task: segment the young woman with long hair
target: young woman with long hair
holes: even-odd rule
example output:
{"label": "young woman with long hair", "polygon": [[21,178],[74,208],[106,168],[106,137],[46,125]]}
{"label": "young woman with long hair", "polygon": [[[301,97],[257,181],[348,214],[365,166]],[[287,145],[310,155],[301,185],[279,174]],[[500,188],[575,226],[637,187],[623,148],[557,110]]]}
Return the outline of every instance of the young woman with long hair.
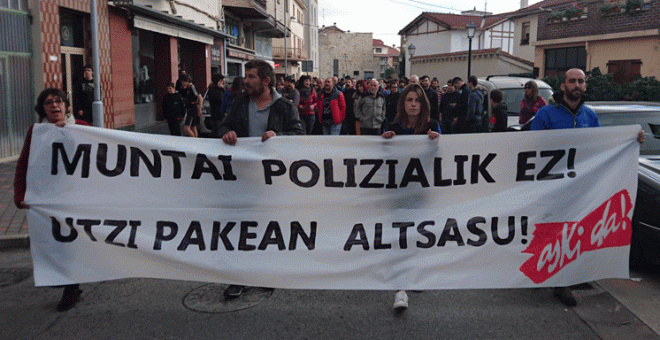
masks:
{"label": "young woman with long hair", "polygon": [[525,96],[521,103],[521,106],[519,118],[519,124],[524,124],[528,122],[531,118],[535,116],[536,112],[543,106],[547,105],[547,103],[543,97],[539,96],[538,92],[538,85],[533,80],[529,80],[524,86]]}
{"label": "young woman with long hair", "polygon": [[[426,134],[432,140],[436,139],[441,133],[440,123],[436,120],[430,118],[430,104],[422,87],[419,84],[413,83],[406,87],[401,93],[397,108],[397,114],[392,123],[388,124],[387,131],[382,134],[382,137],[388,139],[392,138],[396,135],[421,135]],[[393,306],[394,310],[402,310],[408,308],[408,297],[405,290],[399,290],[395,295],[395,300]]]}

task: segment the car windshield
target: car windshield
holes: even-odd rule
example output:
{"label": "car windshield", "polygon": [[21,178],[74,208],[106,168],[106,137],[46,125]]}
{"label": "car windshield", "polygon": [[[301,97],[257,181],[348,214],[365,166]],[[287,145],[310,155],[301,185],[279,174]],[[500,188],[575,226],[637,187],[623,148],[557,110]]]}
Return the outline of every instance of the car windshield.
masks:
{"label": "car windshield", "polygon": [[[520,112],[521,103],[524,97],[524,88],[511,88],[509,89],[501,89],[503,96],[503,101],[506,102],[508,109],[508,115],[513,116],[519,116]],[[547,102],[554,92],[548,88],[539,88],[539,95],[543,97]]]}

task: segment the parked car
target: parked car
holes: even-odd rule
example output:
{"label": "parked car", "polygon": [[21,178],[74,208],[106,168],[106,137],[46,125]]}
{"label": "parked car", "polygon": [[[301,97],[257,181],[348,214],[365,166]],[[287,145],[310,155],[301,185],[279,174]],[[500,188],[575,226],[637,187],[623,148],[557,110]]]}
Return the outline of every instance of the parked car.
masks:
{"label": "parked car", "polygon": [[631,244],[631,264],[636,265],[641,265],[647,263],[655,265],[660,265],[660,156],[656,155],[643,155],[639,157],[638,186],[635,210],[633,214],[633,232]]}
{"label": "parked car", "polygon": [[[525,94],[524,89],[524,84],[531,80],[538,84],[539,95],[547,101],[553,94],[552,88],[546,83],[541,80],[521,77],[497,76],[489,76],[485,78],[478,78],[478,87],[484,90],[489,94],[493,89],[499,89],[503,94],[503,102],[507,103],[508,111],[508,126],[518,125],[518,119],[520,112],[520,106]],[[492,108],[487,96],[484,103],[488,105],[488,117],[492,116]]]}
{"label": "parked car", "polygon": [[[597,115],[602,126],[615,126],[640,124],[646,135],[645,141],[640,147],[640,151],[638,175],[638,186],[636,202],[633,218],[631,250],[631,265],[642,265],[647,264],[660,265],[660,102],[588,102],[584,104],[592,109]],[[514,131],[529,130],[532,120],[526,124],[511,126],[510,130]]]}

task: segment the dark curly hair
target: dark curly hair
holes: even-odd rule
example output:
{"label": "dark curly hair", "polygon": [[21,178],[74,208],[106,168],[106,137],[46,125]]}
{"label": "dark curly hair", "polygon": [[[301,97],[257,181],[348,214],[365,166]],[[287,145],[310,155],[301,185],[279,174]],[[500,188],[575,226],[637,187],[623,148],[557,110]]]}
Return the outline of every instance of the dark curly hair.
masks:
{"label": "dark curly hair", "polygon": [[47,88],[40,93],[37,99],[37,103],[35,107],[35,110],[39,116],[40,120],[47,118],[44,108],[44,103],[46,99],[51,95],[54,97],[58,97],[64,101],[66,109],[68,110],[70,103],[66,95],[62,90],[55,88]]}

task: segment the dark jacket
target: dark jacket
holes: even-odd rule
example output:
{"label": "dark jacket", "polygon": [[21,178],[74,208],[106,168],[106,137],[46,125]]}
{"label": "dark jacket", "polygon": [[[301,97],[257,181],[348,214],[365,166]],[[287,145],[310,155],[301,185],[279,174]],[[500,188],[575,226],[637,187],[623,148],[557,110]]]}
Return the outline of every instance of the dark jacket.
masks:
{"label": "dark jacket", "polygon": [[429,88],[429,89],[423,91],[425,92],[430,105],[430,118],[435,120],[439,120],[439,116],[438,95],[436,91],[430,87]]}
{"label": "dark jacket", "polygon": [[[93,113],[94,89],[94,85],[93,80],[89,81],[85,79],[80,83],[75,86],[73,96],[73,103],[74,107],[73,110],[75,118],[83,120],[91,124],[93,117]],[[78,115],[78,111],[82,110],[83,112],[82,116]]]}
{"label": "dark jacket", "polygon": [[394,92],[386,96],[386,122],[389,124],[394,122],[394,119],[397,113],[397,108],[400,95],[400,93],[398,92]]}
{"label": "dark jacket", "polygon": [[[271,106],[266,131],[272,130],[278,135],[304,135],[305,133],[300,120],[297,108],[292,104],[290,100],[283,98],[278,98]],[[232,105],[221,124],[220,131],[220,136],[224,136],[228,131],[235,131],[238,137],[249,137],[249,113],[248,108],[250,101],[250,96],[245,92],[233,99]]]}
{"label": "dark jacket", "polygon": [[460,89],[456,89],[460,91],[460,92],[457,108],[457,117],[459,117],[459,119],[466,120],[468,105],[470,90],[467,84],[463,84],[463,85]]}
{"label": "dark jacket", "polygon": [[495,119],[495,123],[493,127],[493,132],[505,132],[507,128],[507,118],[508,120],[507,114],[508,108],[506,102],[502,102],[492,107],[492,115]]}
{"label": "dark jacket", "polygon": [[174,93],[166,93],[163,99],[162,107],[163,113],[163,117],[169,121],[170,119],[179,120],[184,117],[186,112],[184,100],[180,93],[176,92]]}
{"label": "dark jacket", "polygon": [[[404,127],[397,119],[387,126],[387,131],[392,131],[398,135],[414,135],[414,129]],[[440,123],[434,119],[430,119],[428,123],[428,127],[424,130],[423,134],[426,134],[428,130],[436,132],[441,133]]]}
{"label": "dark jacket", "polygon": [[451,103],[458,103],[460,99],[460,93],[456,92],[452,92],[450,93],[448,92],[443,95],[442,100],[440,104],[440,111],[442,114],[442,121],[450,121],[457,117],[458,107],[452,109],[450,106]]}
{"label": "dark jacket", "polygon": [[212,118],[219,121],[223,119],[223,114],[221,109],[222,107],[222,103],[225,90],[221,88],[214,84],[212,84],[208,89],[206,94],[206,98],[209,102],[210,106],[210,114]]}

